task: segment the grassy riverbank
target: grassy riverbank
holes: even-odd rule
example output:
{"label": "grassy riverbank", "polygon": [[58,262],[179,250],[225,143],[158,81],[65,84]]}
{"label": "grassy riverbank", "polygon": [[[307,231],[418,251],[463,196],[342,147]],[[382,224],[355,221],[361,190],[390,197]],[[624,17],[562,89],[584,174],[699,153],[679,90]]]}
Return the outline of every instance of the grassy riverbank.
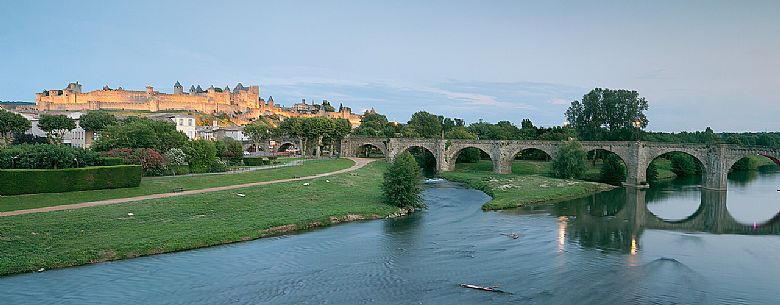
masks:
{"label": "grassy riverbank", "polygon": [[172,192],[175,189],[180,188],[190,190],[247,183],[291,178],[325,173],[347,168],[355,164],[350,159],[323,159],[321,160],[310,160],[298,166],[294,166],[233,173],[175,176],[161,177],[144,177],[139,187],[59,193],[33,194],[0,197],[0,212],[86,202],[93,201]]}
{"label": "grassy riverbank", "polygon": [[400,209],[382,203],[380,187],[386,162],[376,161],[356,171],[311,180],[290,182],[203,194],[71,210],[4,217],[0,217],[0,274],[6,274],[86,264],[191,249],[254,239],[281,233],[358,219],[382,218],[398,213]]}
{"label": "grassy riverbank", "polygon": [[551,162],[518,160],[512,163],[512,174],[496,174],[491,172],[492,166],[490,161],[485,160],[475,163],[458,163],[455,171],[440,173],[442,177],[451,181],[462,182],[473,188],[481,190],[494,198],[483,206],[483,210],[493,210],[513,208],[531,204],[554,202],[578,198],[599,192],[616,188],[606,184],[576,180],[566,180],[549,177],[550,167]]}

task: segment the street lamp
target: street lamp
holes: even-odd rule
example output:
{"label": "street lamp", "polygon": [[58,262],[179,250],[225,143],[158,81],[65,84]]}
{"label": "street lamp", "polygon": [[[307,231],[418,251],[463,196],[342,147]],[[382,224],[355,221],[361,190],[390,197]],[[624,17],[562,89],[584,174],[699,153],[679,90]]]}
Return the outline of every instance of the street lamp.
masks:
{"label": "street lamp", "polygon": [[641,124],[641,120],[637,119],[632,122],[632,123],[635,128],[636,136],[636,141],[640,141]]}
{"label": "street lamp", "polygon": [[80,167],[79,166],[79,163],[77,158],[74,158],[74,160],[76,163],[76,168]]}
{"label": "street lamp", "polygon": [[18,157],[19,156],[15,156],[11,158],[12,164],[11,168],[13,169],[15,166],[15,161]]}

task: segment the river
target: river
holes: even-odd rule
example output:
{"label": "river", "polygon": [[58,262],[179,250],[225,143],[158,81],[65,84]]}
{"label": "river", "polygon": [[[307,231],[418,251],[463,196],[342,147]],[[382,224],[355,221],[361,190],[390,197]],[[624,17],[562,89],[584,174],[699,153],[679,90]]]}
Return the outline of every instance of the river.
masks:
{"label": "river", "polygon": [[[679,181],[647,190],[621,189],[577,200],[525,209],[484,213],[479,207],[490,198],[484,194],[449,182],[427,185],[423,195],[430,209],[404,218],[344,224],[319,230],[216,247],[0,278],[0,304],[449,304],[616,304],[620,303],[749,304],[777,304],[780,299],[780,196],[780,173],[754,173],[731,176],[728,193],[703,191],[692,181]],[[458,287],[462,283],[498,287],[506,293],[486,292]]]}

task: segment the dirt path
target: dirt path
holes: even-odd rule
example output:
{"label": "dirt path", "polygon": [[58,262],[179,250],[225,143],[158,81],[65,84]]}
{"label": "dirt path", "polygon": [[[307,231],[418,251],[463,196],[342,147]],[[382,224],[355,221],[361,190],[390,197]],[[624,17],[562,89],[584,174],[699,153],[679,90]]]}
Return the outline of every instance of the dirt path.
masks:
{"label": "dirt path", "polygon": [[353,171],[361,168],[378,159],[356,158],[348,158],[356,162],[354,165],[348,168],[331,172],[302,177],[249,183],[193,190],[188,190],[175,193],[164,193],[113,199],[55,206],[4,212],[0,212],[0,217],[53,211],[77,209],[81,208],[99,206],[139,201],[152,199],[156,199],[205,193],[228,190],[256,186],[285,182],[305,180],[329,176],[342,173]]}

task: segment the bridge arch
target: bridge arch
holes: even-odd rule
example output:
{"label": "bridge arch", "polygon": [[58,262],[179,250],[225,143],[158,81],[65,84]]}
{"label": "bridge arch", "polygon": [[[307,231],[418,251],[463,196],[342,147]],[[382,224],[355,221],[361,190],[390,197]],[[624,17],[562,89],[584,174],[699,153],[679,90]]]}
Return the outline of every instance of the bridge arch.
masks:
{"label": "bridge arch", "polygon": [[487,151],[483,148],[481,148],[476,145],[464,145],[455,149],[450,149],[447,157],[449,170],[455,170],[458,158],[460,157],[462,153],[470,149],[477,149],[480,153],[480,160],[483,153],[489,156],[491,160],[492,165],[490,169],[494,171],[498,166],[497,162],[494,156],[491,156],[490,151]]}
{"label": "bridge arch", "polygon": [[277,148],[276,152],[284,152],[291,148],[297,148],[297,145],[293,142],[289,141],[285,141],[278,144],[278,148]]}
{"label": "bridge arch", "polygon": [[445,165],[448,170],[454,170],[456,162],[458,157],[465,149],[472,148],[478,149],[488,155],[492,162],[492,167],[493,171],[498,171],[499,165],[498,163],[500,159],[500,153],[496,147],[495,143],[491,143],[487,141],[468,141],[448,140],[446,144]]}
{"label": "bridge arch", "polygon": [[382,155],[383,159],[387,157],[387,151],[386,147],[383,146],[385,145],[377,145],[374,143],[365,143],[357,147],[356,153],[358,157],[371,157],[371,152],[374,151],[379,151]]}
{"label": "bridge arch", "polygon": [[519,142],[512,142],[506,143],[502,149],[503,153],[501,155],[499,162],[499,166],[503,173],[512,173],[512,164],[518,154],[520,154],[525,151],[532,150],[537,150],[543,152],[550,157],[550,161],[557,156],[558,146],[564,142],[538,141],[525,141]]}

